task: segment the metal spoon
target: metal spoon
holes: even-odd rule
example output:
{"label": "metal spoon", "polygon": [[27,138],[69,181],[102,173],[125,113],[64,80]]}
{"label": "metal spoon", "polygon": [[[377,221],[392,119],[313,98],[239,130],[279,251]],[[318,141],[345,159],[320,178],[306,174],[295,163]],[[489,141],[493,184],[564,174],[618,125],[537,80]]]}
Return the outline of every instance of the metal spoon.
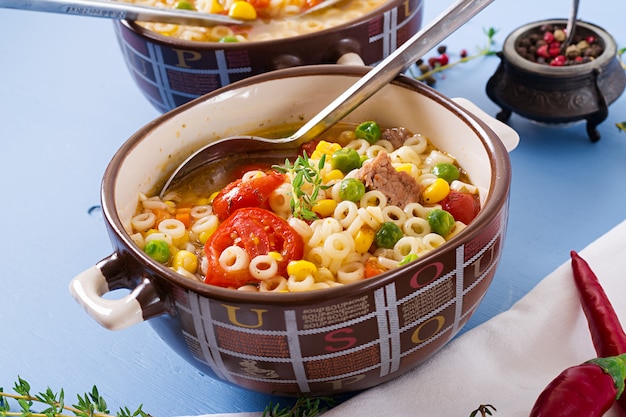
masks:
{"label": "metal spoon", "polygon": [[136,21],[179,24],[199,26],[209,26],[219,24],[240,24],[244,22],[224,15],[204,13],[188,10],[171,9],[143,6],[113,1],[89,0],[0,0],[0,7],[5,8],[66,14],[114,19],[119,20],[123,19]]}
{"label": "metal spoon", "polygon": [[267,150],[269,143],[272,149],[293,149],[312,140],[335,124],[409,67],[417,60],[491,3],[494,0],[460,0],[439,15],[434,21],[417,33],[371,70],[292,135],[282,139],[270,139],[253,136],[237,136],[225,138],[211,143],[198,150],[184,161],[174,172],[166,182],[160,194],[162,198],[169,188],[195,170],[210,162],[244,149],[249,152]]}
{"label": "metal spoon", "polygon": [[570,44],[571,44],[575,34],[577,17],[579,5],[579,0],[572,0],[572,2],[569,19],[568,20],[565,31],[566,31],[566,37],[565,41],[561,44],[561,52],[564,52]]}

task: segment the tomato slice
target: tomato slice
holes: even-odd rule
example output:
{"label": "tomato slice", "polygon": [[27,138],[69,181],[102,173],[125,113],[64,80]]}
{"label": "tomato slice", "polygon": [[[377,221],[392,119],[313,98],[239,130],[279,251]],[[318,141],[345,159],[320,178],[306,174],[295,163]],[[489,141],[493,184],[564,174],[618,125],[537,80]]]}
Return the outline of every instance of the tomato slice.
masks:
{"label": "tomato slice", "polygon": [[467,225],[476,217],[480,210],[480,202],[477,194],[465,193],[466,192],[451,191],[448,196],[439,202],[443,210],[447,211],[453,216],[455,220],[460,221]]}
{"label": "tomato slice", "polygon": [[244,182],[240,179],[234,181],[230,183],[220,191],[213,201],[213,211],[217,215],[219,220],[223,221],[230,215],[238,209],[246,207],[255,207],[268,208],[268,199],[271,193],[284,182],[284,174],[271,170],[264,175],[256,178],[250,179]]}
{"label": "tomato slice", "polygon": [[259,282],[251,274],[247,268],[235,271],[227,271],[219,264],[219,257],[226,248],[235,245],[244,249],[251,259],[256,256],[276,252],[280,254],[281,258],[278,262],[278,275],[286,276],[287,264],[292,260],[302,259],[304,248],[303,238],[291,227],[287,221],[268,210],[256,207],[245,207],[237,210],[220,225],[207,241],[204,248],[208,263],[208,268],[204,283],[225,287],[237,287],[250,283]]}

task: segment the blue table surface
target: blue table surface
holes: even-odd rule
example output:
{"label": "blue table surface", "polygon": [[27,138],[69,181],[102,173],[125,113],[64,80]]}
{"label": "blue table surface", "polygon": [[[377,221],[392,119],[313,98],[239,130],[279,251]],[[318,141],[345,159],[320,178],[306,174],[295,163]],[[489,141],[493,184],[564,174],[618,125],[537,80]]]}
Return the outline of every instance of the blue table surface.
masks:
{"label": "blue table surface", "polygon": [[[262,410],[274,398],[242,390],[208,378],[173,353],[146,322],[121,331],[107,331],[89,317],[67,292],[70,279],[112,252],[98,207],[101,177],[112,155],[129,136],[159,114],[138,91],[127,72],[110,20],[1,9],[0,14],[0,179],[0,242],[2,265],[0,293],[2,333],[0,347],[0,387],[9,392],[19,376],[30,382],[34,390],[64,389],[69,402],[96,385],[114,413],[123,405],[133,409],[139,405],[155,416],[175,416]],[[626,133],[619,133],[615,123],[626,120],[626,99],[624,95],[611,106],[609,117],[598,127],[602,137],[596,144],[589,141],[582,123],[565,126],[539,125],[514,114],[508,123],[520,133],[521,143],[511,154],[513,173],[510,203],[510,219],[502,259],[490,290],[464,332],[510,307],[556,267],[569,260],[569,250],[580,250],[626,218]],[[486,44],[485,28],[497,28],[495,50],[500,48],[507,34],[524,23],[550,18],[565,18],[569,13],[569,1],[528,0],[523,2],[497,0],[445,41],[453,60],[463,47],[470,52]],[[462,64],[439,76],[436,88],[450,97],[466,97],[492,115],[500,109],[485,95],[485,84],[500,61],[494,55]],[[619,47],[626,46],[626,29],[622,15],[606,2],[582,2],[579,18],[599,25],[613,35]],[[451,2],[426,0],[425,23],[443,11]]]}

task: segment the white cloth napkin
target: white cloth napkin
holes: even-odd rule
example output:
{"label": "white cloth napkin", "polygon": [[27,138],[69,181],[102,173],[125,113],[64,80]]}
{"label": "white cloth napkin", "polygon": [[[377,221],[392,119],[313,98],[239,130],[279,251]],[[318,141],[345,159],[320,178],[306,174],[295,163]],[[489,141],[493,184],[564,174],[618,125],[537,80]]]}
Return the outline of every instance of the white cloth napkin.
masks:
{"label": "white cloth napkin", "polygon": [[[578,364],[596,356],[573,281],[569,258],[511,308],[454,340],[428,361],[412,371],[394,380],[366,391],[325,413],[324,417],[354,416],[363,417],[391,416],[396,417],[466,417],[481,404],[491,404],[497,409],[493,417],[527,417],[537,397],[544,387],[565,368]],[[598,277],[622,322],[626,327],[626,254],[624,250],[626,239],[626,220],[579,253],[590,265]],[[231,417],[258,417],[261,413],[221,414]],[[614,417],[622,415],[616,406],[605,415]]]}

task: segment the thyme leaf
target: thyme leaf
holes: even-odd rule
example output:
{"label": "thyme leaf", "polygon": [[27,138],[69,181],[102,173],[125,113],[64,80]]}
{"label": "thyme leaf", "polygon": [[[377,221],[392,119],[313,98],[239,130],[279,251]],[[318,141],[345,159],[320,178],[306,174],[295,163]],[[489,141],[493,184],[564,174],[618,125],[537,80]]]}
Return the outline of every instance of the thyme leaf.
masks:
{"label": "thyme leaf", "polygon": [[[73,416],[84,417],[152,417],[143,411],[141,404],[134,412],[126,407],[120,409],[115,415],[111,415],[104,398],[100,395],[95,385],[90,392],[77,396],[77,403],[73,405],[66,405],[64,391],[55,392],[49,387],[43,392],[32,394],[30,384],[19,376],[13,388],[14,393],[5,392],[0,386],[0,417],[69,417]],[[19,406],[19,410],[12,410],[9,400],[13,400]],[[36,403],[47,407],[40,411],[34,409]]]}
{"label": "thyme leaf", "polygon": [[305,151],[292,163],[286,158],[284,166],[274,165],[272,168],[277,171],[288,175],[291,179],[291,185],[292,189],[291,194],[290,206],[292,214],[296,217],[306,221],[313,221],[319,217],[312,209],[322,190],[326,190],[330,186],[323,185],[321,173],[325,163],[326,156],[324,153],[318,162],[317,166],[313,165]]}
{"label": "thyme leaf", "polygon": [[262,417],[315,417],[320,415],[335,405],[335,399],[328,397],[313,398],[303,397],[298,397],[293,406],[290,406],[281,408],[279,404],[268,404],[263,412]]}

